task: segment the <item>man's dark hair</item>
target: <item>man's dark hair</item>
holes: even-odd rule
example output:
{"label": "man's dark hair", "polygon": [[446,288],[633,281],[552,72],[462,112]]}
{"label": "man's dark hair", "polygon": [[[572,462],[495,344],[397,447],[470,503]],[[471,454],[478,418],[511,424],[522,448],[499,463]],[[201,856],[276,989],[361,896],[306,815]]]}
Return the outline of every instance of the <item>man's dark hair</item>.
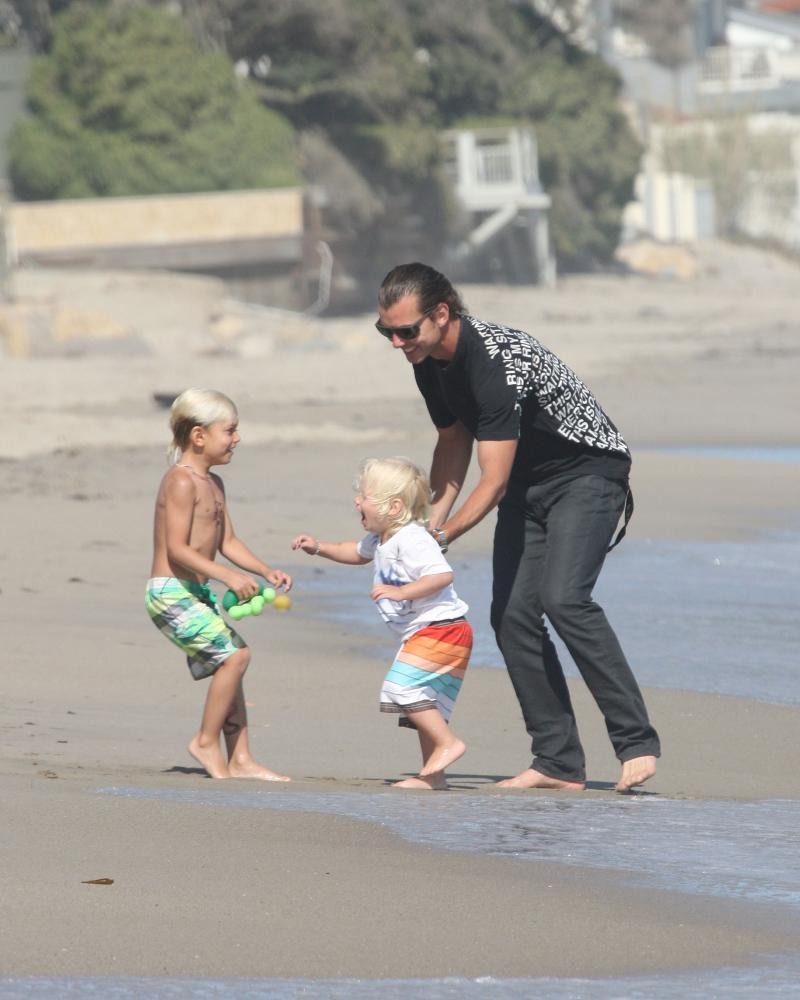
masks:
{"label": "man's dark hair", "polygon": [[394,267],[382,281],[378,295],[378,303],[381,309],[387,309],[403,298],[413,295],[418,297],[419,304],[423,314],[430,313],[440,302],[448,305],[451,317],[465,314],[466,309],[460,295],[447,278],[434,268],[419,262],[412,262]]}

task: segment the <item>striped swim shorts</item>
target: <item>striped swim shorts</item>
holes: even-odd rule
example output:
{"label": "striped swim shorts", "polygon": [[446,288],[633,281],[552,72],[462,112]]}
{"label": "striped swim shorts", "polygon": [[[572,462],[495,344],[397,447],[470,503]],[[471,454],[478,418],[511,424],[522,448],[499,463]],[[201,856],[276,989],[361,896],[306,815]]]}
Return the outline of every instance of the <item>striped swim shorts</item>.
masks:
{"label": "striped swim shorts", "polygon": [[165,636],[186,653],[188,666],[194,679],[199,680],[211,676],[236,651],[246,646],[245,642],[228,624],[222,616],[217,598],[208,585],[170,577],[159,577],[148,580],[145,596],[145,606],[154,624]]}
{"label": "striped swim shorts", "polygon": [[385,677],[380,698],[380,711],[392,713],[404,713],[399,725],[408,724],[405,715],[432,708],[437,708],[445,720],[449,720],[465,674],[472,648],[473,637],[471,625],[464,618],[452,621],[426,625],[403,642],[390,669]]}

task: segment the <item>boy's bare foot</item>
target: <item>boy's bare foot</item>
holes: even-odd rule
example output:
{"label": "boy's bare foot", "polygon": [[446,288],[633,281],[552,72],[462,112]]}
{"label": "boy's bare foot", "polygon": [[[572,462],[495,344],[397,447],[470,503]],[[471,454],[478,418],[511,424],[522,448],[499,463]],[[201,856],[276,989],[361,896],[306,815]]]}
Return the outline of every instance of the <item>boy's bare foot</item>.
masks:
{"label": "boy's bare foot", "polygon": [[211,778],[218,779],[224,779],[230,777],[228,767],[218,745],[216,746],[201,747],[197,734],[190,742],[187,748],[189,753],[204,768]]}
{"label": "boy's bare foot", "polygon": [[242,778],[257,779],[267,781],[286,782],[291,781],[290,777],[277,773],[254,761],[254,760],[236,763],[232,761],[228,762],[229,777],[234,778]]}
{"label": "boy's bare foot", "polygon": [[426,776],[410,777],[393,783],[392,788],[432,790],[447,790],[449,786],[443,774],[440,772],[437,774],[431,774]]}
{"label": "boy's bare foot", "polygon": [[528,768],[519,774],[511,778],[497,782],[498,787],[517,789],[533,789],[583,791],[586,785],[582,782],[568,781],[551,777],[543,774],[532,768]]}
{"label": "boy's bare foot", "polygon": [[419,773],[419,779],[433,778],[444,770],[465,753],[466,745],[458,737],[453,737],[449,743],[434,750]]}
{"label": "boy's bare foot", "polygon": [[642,756],[623,762],[621,777],[614,790],[622,793],[631,791],[635,786],[643,784],[656,773],[656,758],[652,756]]}

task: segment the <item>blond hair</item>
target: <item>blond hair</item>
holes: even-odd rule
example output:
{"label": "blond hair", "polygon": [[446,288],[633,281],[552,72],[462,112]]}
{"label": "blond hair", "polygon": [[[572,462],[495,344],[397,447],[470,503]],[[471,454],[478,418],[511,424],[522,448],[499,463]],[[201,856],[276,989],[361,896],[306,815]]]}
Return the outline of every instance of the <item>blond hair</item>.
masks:
{"label": "blond hair", "polygon": [[189,388],[180,394],[171,405],[169,423],[173,437],[167,453],[169,461],[174,464],[185,450],[189,447],[191,431],[196,426],[207,428],[216,422],[238,420],[238,412],[232,400],[222,392],[203,388]]}
{"label": "blond hair", "polygon": [[[379,513],[389,520],[388,534],[392,535],[411,521],[424,525],[428,523],[431,501],[431,492],[426,473],[409,459],[402,457],[393,457],[386,459],[371,458],[362,462],[355,486],[358,491],[376,504]],[[400,510],[397,515],[390,515],[390,507],[394,500],[400,501]]]}

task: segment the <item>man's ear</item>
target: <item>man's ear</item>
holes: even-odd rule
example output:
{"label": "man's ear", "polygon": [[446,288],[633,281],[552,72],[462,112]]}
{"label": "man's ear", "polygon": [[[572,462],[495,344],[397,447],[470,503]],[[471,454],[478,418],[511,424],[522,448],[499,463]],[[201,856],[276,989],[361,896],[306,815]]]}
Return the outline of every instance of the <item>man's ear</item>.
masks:
{"label": "man's ear", "polygon": [[450,308],[447,303],[439,302],[432,313],[432,318],[437,325],[443,325],[449,322],[451,317],[450,312]]}

